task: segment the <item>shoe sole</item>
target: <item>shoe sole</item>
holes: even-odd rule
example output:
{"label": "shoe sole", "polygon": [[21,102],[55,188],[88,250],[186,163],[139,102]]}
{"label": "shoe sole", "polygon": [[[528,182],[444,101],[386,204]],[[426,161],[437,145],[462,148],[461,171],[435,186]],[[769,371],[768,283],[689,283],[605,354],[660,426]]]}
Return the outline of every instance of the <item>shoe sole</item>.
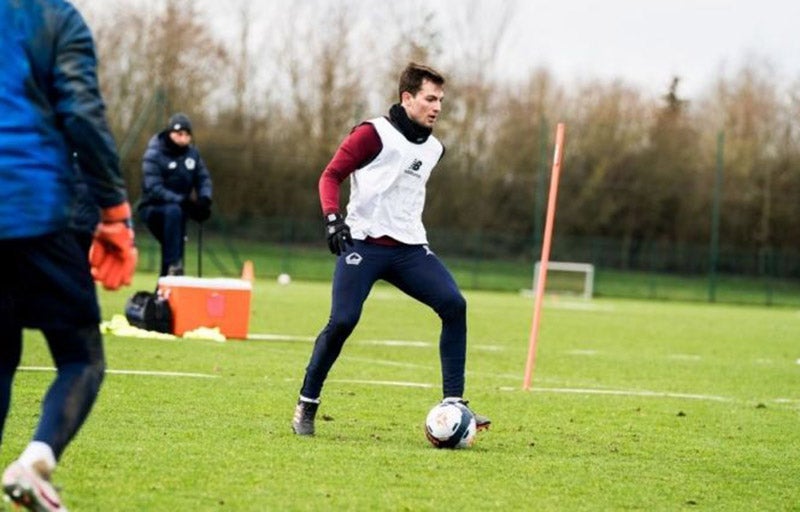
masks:
{"label": "shoe sole", "polygon": [[63,512],[67,512],[66,508],[62,505],[54,489],[52,490],[54,499],[50,499],[48,495],[50,491],[40,486],[37,480],[25,475],[24,470],[17,475],[7,480],[3,485],[4,497],[6,501],[13,503],[17,506],[35,512],[50,512],[54,511]]}
{"label": "shoe sole", "polygon": [[44,505],[38,498],[34,489],[18,483],[4,486],[4,490],[6,499],[18,506],[34,512],[50,512],[54,510],[62,510],[66,512],[66,509],[61,508],[57,509]]}

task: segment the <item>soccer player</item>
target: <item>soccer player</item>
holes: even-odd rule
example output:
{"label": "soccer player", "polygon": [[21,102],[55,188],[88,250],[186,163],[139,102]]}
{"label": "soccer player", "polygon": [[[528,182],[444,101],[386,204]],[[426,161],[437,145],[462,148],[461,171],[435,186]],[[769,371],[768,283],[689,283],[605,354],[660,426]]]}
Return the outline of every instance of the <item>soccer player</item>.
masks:
{"label": "soccer player", "polygon": [[[441,111],[445,80],[439,72],[427,66],[411,63],[402,72],[399,82],[399,103],[391,106],[388,116],[371,119],[355,127],[342,143],[323,172],[319,181],[319,195],[326,225],[329,250],[338,256],[332,283],[332,306],[329,321],[317,337],[307,368],[292,422],[294,433],[301,435],[314,435],[314,422],[324,381],[360,317],[364,302],[375,282],[381,278],[433,309],[442,320],[439,348],[444,401],[463,402],[466,347],[466,303],[452,275],[429,247],[422,220],[427,180],[444,153],[444,147],[431,133]],[[349,176],[351,188],[346,220],[339,211],[340,185]],[[478,429],[488,428],[491,420],[475,413]]]}
{"label": "soccer player", "polygon": [[212,194],[212,182],[210,174],[198,150],[192,143],[192,127],[188,116],[182,113],[172,115],[165,129],[151,137],[144,154],[142,167],[143,171],[142,196],[138,209],[139,214],[161,246],[161,266],[160,275],[180,275],[184,273],[183,264],[186,223],[189,218],[201,223],[207,221],[211,214]]}
{"label": "soccer player", "polygon": [[[131,210],[120,172],[115,144],[107,125],[96,73],[96,57],[92,35],[78,11],[66,0],[0,0],[0,237],[0,441],[10,406],[14,375],[21,360],[24,328],[38,328],[45,336],[57,373],[43,398],[38,425],[28,446],[3,472],[2,484],[5,494],[18,505],[37,511],[66,511],[50,479],[64,451],[84,423],[96,399],[104,377],[105,359],[99,326],[100,316],[94,280],[113,290],[130,283],[137,257],[130,221]],[[100,218],[88,256],[86,242],[79,242],[76,207],[98,208]],[[88,195],[75,191],[84,182]]]}

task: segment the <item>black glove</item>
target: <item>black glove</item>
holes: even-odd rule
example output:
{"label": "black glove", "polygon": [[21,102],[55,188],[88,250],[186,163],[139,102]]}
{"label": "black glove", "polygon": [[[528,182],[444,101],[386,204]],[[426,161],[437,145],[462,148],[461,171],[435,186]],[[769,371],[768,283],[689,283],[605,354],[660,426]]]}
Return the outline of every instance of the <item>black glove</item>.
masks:
{"label": "black glove", "polygon": [[183,211],[186,215],[191,216],[191,212],[194,206],[194,201],[188,196],[180,201],[179,205]]}
{"label": "black glove", "polygon": [[326,215],[325,219],[326,223],[326,230],[328,245],[331,252],[336,255],[339,255],[347,250],[347,245],[352,245],[353,243],[349,228],[342,217],[339,213],[331,213]]}
{"label": "black glove", "polygon": [[180,204],[181,207],[187,216],[193,220],[201,223],[207,220],[211,214],[211,199],[207,197],[202,197],[195,201],[194,201],[189,198],[184,199]]}
{"label": "black glove", "polygon": [[212,203],[211,198],[203,196],[199,198],[195,204],[194,212],[194,216],[192,218],[198,222],[204,222],[210,218],[211,214],[211,205]]}

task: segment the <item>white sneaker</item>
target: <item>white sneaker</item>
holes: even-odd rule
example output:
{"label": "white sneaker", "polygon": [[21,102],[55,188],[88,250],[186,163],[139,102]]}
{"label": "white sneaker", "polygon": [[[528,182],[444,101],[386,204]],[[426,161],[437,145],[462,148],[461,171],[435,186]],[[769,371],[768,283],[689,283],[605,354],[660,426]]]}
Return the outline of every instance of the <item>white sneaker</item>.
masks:
{"label": "white sneaker", "polygon": [[12,502],[34,512],[67,512],[55,489],[48,479],[41,475],[35,469],[26,467],[18,461],[14,461],[4,472],[2,478],[2,483],[5,494]]}

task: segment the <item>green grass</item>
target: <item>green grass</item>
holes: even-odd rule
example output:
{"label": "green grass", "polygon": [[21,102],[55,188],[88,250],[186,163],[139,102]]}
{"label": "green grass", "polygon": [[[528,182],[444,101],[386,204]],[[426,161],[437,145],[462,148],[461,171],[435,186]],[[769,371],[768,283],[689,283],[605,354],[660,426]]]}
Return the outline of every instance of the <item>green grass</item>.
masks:
{"label": "green grass", "polygon": [[[714,301],[710,300],[712,283],[709,275],[700,273],[688,275],[635,271],[620,271],[598,267],[595,274],[594,291],[596,297],[689,301],[800,307],[800,282],[796,279],[778,279],[766,276],[740,276],[719,274],[714,281]],[[258,276],[274,279],[279,273],[288,273],[298,280],[328,282],[332,273],[335,260],[331,257],[322,241],[307,245],[282,245],[207,235],[204,240],[203,276],[238,275],[244,258],[253,260]],[[463,289],[517,292],[532,287],[533,270],[530,258],[520,254],[516,259],[466,258],[443,253],[443,258]],[[157,245],[153,238],[140,230],[137,240],[141,255],[139,269],[155,272],[159,261]],[[198,269],[196,235],[190,232],[186,250],[186,271],[196,275]],[[556,273],[548,275],[548,283],[555,284]]]}
{"label": "green grass", "polygon": [[[427,410],[439,399],[438,320],[432,312],[388,286],[377,286],[367,302],[362,319],[327,381],[315,438],[299,438],[290,433],[290,419],[312,343],[307,341],[164,341],[107,336],[106,345],[109,372],[93,415],[65,454],[55,477],[70,510],[158,511],[189,510],[385,510],[436,511],[444,509],[524,510],[799,510],[800,438],[797,426],[800,409],[800,312],[793,309],[669,302],[600,299],[587,303],[550,298],[544,305],[532,391],[521,391],[534,300],[514,293],[468,291],[469,337],[467,396],[476,410],[493,418],[494,424],[469,451],[436,450],[427,444],[421,429]],[[314,337],[328,317],[329,283],[295,281],[282,288],[272,278],[256,281],[250,332]],[[19,371],[0,462],[6,465],[27,443],[38,416],[41,396],[53,375],[51,371]],[[34,331],[27,333],[23,366],[51,366],[42,337]],[[120,311],[132,289],[121,293],[100,293],[106,319]],[[121,370],[197,373],[209,378],[117,373]],[[140,273],[133,289],[150,288],[156,276]],[[415,344],[385,344],[380,340],[407,340]],[[415,383],[420,387],[393,385],[389,382]]]}

